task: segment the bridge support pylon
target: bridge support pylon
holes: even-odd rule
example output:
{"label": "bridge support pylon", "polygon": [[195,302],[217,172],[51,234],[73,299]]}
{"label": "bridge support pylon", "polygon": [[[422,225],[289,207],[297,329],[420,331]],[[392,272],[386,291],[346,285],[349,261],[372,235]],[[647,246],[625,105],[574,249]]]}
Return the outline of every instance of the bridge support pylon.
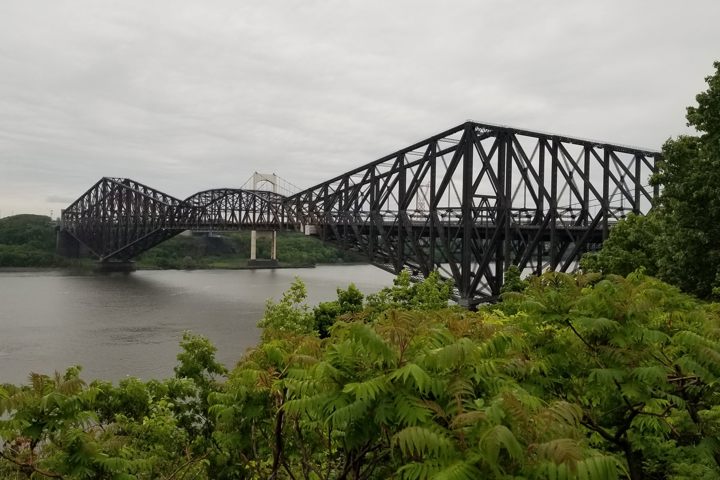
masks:
{"label": "bridge support pylon", "polygon": [[257,256],[257,233],[256,229],[251,231],[250,250],[250,260],[252,261],[256,260]]}
{"label": "bridge support pylon", "polygon": [[[252,229],[251,234],[250,257],[248,264],[250,266],[277,266],[277,231],[273,230],[271,234],[271,258],[268,260],[257,260],[257,231]],[[253,185],[253,190],[257,190],[258,184],[269,183],[272,187],[273,193],[277,193],[278,182],[279,178],[276,174],[265,174],[254,172],[252,179]]]}
{"label": "bridge support pylon", "polygon": [[271,259],[277,261],[277,231],[272,230],[272,235],[271,255]]}
{"label": "bridge support pylon", "polygon": [[[256,229],[251,231],[250,248],[250,260],[257,260],[257,233]],[[271,260],[277,260],[277,231],[272,230],[271,239]]]}
{"label": "bridge support pylon", "polygon": [[257,231],[252,229],[250,240],[250,258],[248,262],[248,266],[253,267],[278,267],[277,254],[277,231],[271,231],[271,244],[270,259],[257,259]]}

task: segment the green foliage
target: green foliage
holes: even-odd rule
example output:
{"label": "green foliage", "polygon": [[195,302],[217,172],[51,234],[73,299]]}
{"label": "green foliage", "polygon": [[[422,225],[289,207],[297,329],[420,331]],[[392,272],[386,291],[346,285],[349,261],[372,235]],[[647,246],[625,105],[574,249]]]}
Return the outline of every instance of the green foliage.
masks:
{"label": "green foliage", "polygon": [[0,267],[41,267],[56,266],[62,264],[60,260],[56,258],[52,252],[41,250],[21,245],[0,245]]}
{"label": "green foliage", "polygon": [[599,252],[586,254],[581,258],[580,267],[585,271],[591,271],[625,276],[641,268],[649,275],[656,275],[658,270],[657,264],[658,252],[657,242],[661,234],[663,226],[655,212],[645,216],[631,214],[619,222],[611,229],[609,238],[605,241],[602,248]]}
{"label": "green foliage", "polygon": [[521,279],[521,272],[519,268],[515,265],[510,265],[505,272],[503,285],[501,288],[501,293],[512,292],[523,292],[528,285],[528,281]]}
{"label": "green foliage", "polygon": [[[523,292],[506,292],[501,303],[474,312],[440,307],[445,288],[436,278],[414,286],[402,275],[396,285],[362,305],[362,295],[352,286],[340,291],[332,309],[307,309],[304,285],[297,280],[278,303],[269,302],[262,343],[244,355],[223,383],[224,368],[214,360],[214,347],[205,338],[188,333],[183,336],[175,378],[160,382],[125,379],[116,386],[106,382],[83,383],[77,367],[51,377],[33,374],[28,386],[3,385],[0,389],[0,476],[12,478],[79,478],[348,479],[474,479],[671,480],[720,479],[720,305],[702,303],[657,280],[635,272],[626,277],[551,273],[528,279]],[[313,329],[318,311],[337,314],[322,340]]]}
{"label": "green foliage", "polygon": [[337,319],[341,314],[341,309],[339,303],[336,301],[331,301],[329,302],[322,302],[318,304],[318,306],[313,309],[314,323],[314,328],[318,331],[320,338],[328,338],[330,329]]}
{"label": "green foliage", "polygon": [[720,60],[713,63],[716,72],[712,75],[705,78],[709,89],[696,95],[697,107],[693,106],[688,107],[686,117],[689,125],[694,126],[697,130],[703,134],[703,138],[706,148],[718,150],[720,147]]}
{"label": "green foliage", "polygon": [[[321,241],[315,237],[296,232],[284,232],[278,237],[277,252],[278,260],[289,264],[302,265],[308,265],[329,263],[356,262],[368,261],[361,255],[353,251],[339,249]],[[270,247],[268,243],[268,253]]]}
{"label": "green foliage", "polygon": [[209,447],[208,442],[212,434],[213,426],[209,413],[209,395],[221,388],[216,378],[227,373],[227,369],[215,360],[216,347],[205,337],[185,332],[180,343],[181,351],[177,356],[178,364],[175,368],[175,376],[178,381],[170,383],[169,390],[173,393],[174,403],[167,407],[173,409],[177,422],[194,438],[196,448],[202,451]]}
{"label": "green foliage", "polygon": [[37,215],[17,215],[0,219],[0,267],[37,267],[60,266],[66,264],[63,260],[55,256],[55,229],[49,217]]}
{"label": "green foliage", "polygon": [[683,135],[665,142],[651,184],[661,186],[661,193],[653,212],[645,218],[632,216],[616,225],[600,253],[586,256],[581,263],[583,269],[623,275],[641,267],[647,272],[703,299],[720,292],[720,223],[720,63],[714,62],[715,73],[705,79],[709,89],[696,95],[697,105],[688,107],[686,118],[689,126],[697,128],[699,136]]}
{"label": "green foliage", "polygon": [[87,478],[93,475],[114,475],[124,468],[130,469],[130,465],[120,459],[111,460],[98,449],[98,433],[93,426],[97,424],[96,416],[91,407],[95,396],[95,389],[87,389],[79,377],[79,368],[72,367],[62,375],[56,373],[54,377],[31,373],[29,386],[12,389],[0,402],[0,455],[6,472],[14,472],[18,478],[31,478],[52,477]]}
{"label": "green foliage", "polygon": [[499,308],[516,314],[527,341],[527,362],[542,365],[543,376],[523,374],[525,387],[532,391],[541,392],[546,402],[555,399],[571,402],[581,408],[580,424],[589,432],[593,447],[615,454],[617,461],[622,461],[631,478],[682,478],[688,458],[715,476],[720,475],[720,446],[708,440],[717,434],[720,424],[715,416],[720,392],[720,320],[715,309],[696,302],[666,284],[640,274],[632,274],[627,277],[608,277],[588,287],[587,278],[558,274],[548,274],[532,281],[525,294],[507,298]]}
{"label": "green foliage", "polygon": [[133,378],[125,379],[116,387],[106,382],[95,382],[88,387],[79,377],[80,368],[72,367],[62,375],[56,373],[53,377],[31,373],[29,385],[20,387],[8,386],[0,390],[0,477],[5,478],[54,478],[77,479],[95,478],[138,479],[172,478],[177,475],[186,475],[190,478],[207,478],[208,457],[212,451],[205,447],[199,454],[192,451],[198,443],[196,433],[182,427],[182,412],[175,407],[180,398],[172,398],[170,384],[175,381],[145,383]]}
{"label": "green foliage", "polygon": [[698,137],[685,136],[666,142],[663,148],[663,158],[658,164],[658,170],[654,180],[663,186],[658,214],[663,222],[662,236],[658,241],[658,275],[686,291],[707,298],[717,284],[716,278],[720,267],[720,248],[716,240],[720,234],[720,190],[716,187],[720,181],[720,148],[711,148],[705,141],[706,136]]}
{"label": "green foliage", "polygon": [[215,356],[216,348],[207,338],[188,332],[184,332],[180,344],[182,351],[177,356],[179,364],[174,369],[177,378],[185,378],[190,380],[202,389],[207,390],[215,383],[215,377],[227,373],[225,367],[215,361]]}
{"label": "green foliage", "polygon": [[34,249],[47,251],[55,248],[55,230],[51,223],[51,219],[47,216],[23,214],[7,217],[0,219],[0,244],[5,245],[10,245],[25,246]]}
{"label": "green foliage", "polygon": [[420,282],[413,282],[409,270],[402,270],[394,280],[392,287],[385,288],[378,293],[368,296],[367,304],[370,309],[376,311],[384,311],[390,309],[436,310],[447,308],[453,288],[452,283],[441,278],[437,271],[431,272],[426,279]]}
{"label": "green foliage", "polygon": [[[330,343],[318,344],[314,336],[275,339],[260,346],[234,372],[225,394],[213,396],[222,440],[234,446],[234,465],[245,465],[245,474],[253,478],[297,476],[304,478],[376,478],[396,476],[400,478],[680,478],[696,470],[709,478],[720,471],[706,440],[717,434],[717,388],[711,380],[718,369],[717,314],[664,284],[639,275],[623,278],[548,274],[530,281],[525,293],[509,295],[502,305],[476,314],[446,310],[442,316],[430,312],[387,310],[367,322],[338,322],[330,332]],[[255,431],[257,442],[247,440]],[[401,279],[395,287],[408,285]]]}
{"label": "green foliage", "polygon": [[364,296],[352,282],[346,290],[337,289],[337,300],[329,302],[321,302],[318,306],[313,309],[313,313],[315,325],[315,329],[319,332],[320,338],[328,338],[330,328],[340,316],[360,312],[363,308],[363,304]]}
{"label": "green foliage", "polygon": [[346,290],[338,289],[337,288],[338,304],[342,313],[355,313],[360,311],[363,307],[364,296],[356,286],[352,282]]}
{"label": "green foliage", "polygon": [[[211,268],[244,268],[250,255],[250,232],[227,232],[220,236],[177,236],[142,254],[138,259],[138,267],[145,268],[180,269]],[[0,267],[55,267],[76,266],[77,262],[55,255],[56,239],[56,230],[49,217],[37,215],[16,215],[0,219]],[[282,266],[308,266],[320,263],[360,262],[366,259],[355,252],[338,249],[322,242],[318,238],[295,232],[278,232],[277,257]],[[271,240],[261,235],[257,242],[257,253],[259,258],[270,258]]]}
{"label": "green foliage", "polygon": [[288,291],[284,293],[280,301],[276,303],[272,299],[268,299],[263,319],[259,322],[258,326],[264,329],[263,339],[267,340],[277,336],[310,334],[315,332],[314,316],[305,302],[307,296],[305,284],[297,276]]}
{"label": "green foliage", "polygon": [[[221,236],[177,236],[142,254],[138,260],[139,266],[147,268],[182,269],[201,268],[236,268],[245,267],[250,256],[250,232],[226,232]],[[285,266],[306,266],[322,263],[334,263],[363,261],[363,257],[350,251],[340,250],[322,242],[318,238],[295,232],[278,231],[277,255],[278,261]],[[260,235],[257,240],[257,258],[270,258],[271,250],[271,239]]]}

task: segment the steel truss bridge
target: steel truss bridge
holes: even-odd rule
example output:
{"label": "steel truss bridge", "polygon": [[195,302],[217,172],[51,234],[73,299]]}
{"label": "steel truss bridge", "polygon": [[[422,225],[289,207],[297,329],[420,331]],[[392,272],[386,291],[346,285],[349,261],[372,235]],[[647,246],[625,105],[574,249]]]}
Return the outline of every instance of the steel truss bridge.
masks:
{"label": "steel truss bridge", "polygon": [[565,271],[574,267],[582,253],[599,247],[612,225],[629,213],[647,213],[659,191],[646,185],[660,153],[642,149],[475,122],[467,122],[296,194],[284,195],[266,191],[227,188],[203,191],[182,200],[127,178],[103,178],[62,212],[61,232],[82,243],[103,262],[126,261],[185,230],[203,231],[312,229],[323,240],[363,252],[375,264],[395,274],[405,267],[422,276],[436,270],[456,284],[455,296],[462,305],[471,306],[498,297],[503,280],[503,272],[511,265],[537,273],[547,269]]}

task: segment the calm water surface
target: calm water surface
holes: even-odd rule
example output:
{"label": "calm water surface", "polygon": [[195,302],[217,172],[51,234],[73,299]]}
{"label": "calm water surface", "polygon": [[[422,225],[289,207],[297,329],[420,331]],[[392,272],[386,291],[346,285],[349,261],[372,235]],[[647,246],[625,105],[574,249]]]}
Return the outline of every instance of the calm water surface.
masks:
{"label": "calm water surface", "polygon": [[188,330],[207,336],[218,348],[217,359],[231,368],[244,352],[258,341],[260,332],[256,325],[262,315],[267,298],[279,298],[297,275],[306,282],[310,305],[336,298],[336,288],[353,282],[365,293],[374,292],[392,283],[392,275],[368,265],[352,266],[324,266],[312,269],[165,271],[140,271],[129,274],[95,275],[69,275],[58,272],[0,272],[0,383],[24,383],[31,371],[49,374],[75,364],[83,365],[83,378],[87,380],[98,378],[116,381],[128,375],[147,379],[171,376],[182,332]]}

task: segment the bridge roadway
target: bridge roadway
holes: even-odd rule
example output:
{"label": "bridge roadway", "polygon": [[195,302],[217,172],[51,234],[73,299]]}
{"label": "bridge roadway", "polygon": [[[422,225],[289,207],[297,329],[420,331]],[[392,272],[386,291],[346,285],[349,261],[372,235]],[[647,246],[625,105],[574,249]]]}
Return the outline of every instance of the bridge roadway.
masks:
{"label": "bridge roadway", "polygon": [[62,212],[58,249],[72,255],[81,243],[102,262],[126,261],[185,230],[204,231],[255,230],[313,230],[322,240],[360,251],[378,266],[396,273],[406,267],[423,276],[436,269],[455,283],[455,298],[466,307],[498,297],[506,268],[512,264],[531,271],[572,269],[583,252],[597,248],[606,237],[612,225],[628,213],[646,213],[658,192],[645,184],[659,155],[654,151],[468,121],[453,128],[291,196],[266,191],[226,188],[203,191],[182,200],[130,179],[104,177]]}

